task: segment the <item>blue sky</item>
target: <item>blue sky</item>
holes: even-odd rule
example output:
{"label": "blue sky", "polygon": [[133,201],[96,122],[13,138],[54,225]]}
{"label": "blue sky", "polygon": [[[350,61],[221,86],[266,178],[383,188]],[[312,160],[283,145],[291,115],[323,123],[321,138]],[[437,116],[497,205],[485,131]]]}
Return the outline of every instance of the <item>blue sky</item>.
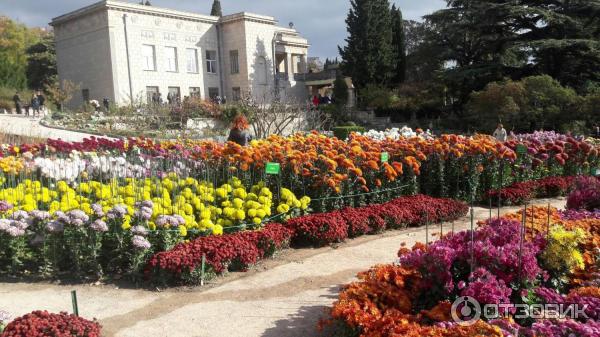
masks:
{"label": "blue sky", "polygon": [[[349,0],[221,0],[224,15],[244,11],[274,16],[283,26],[287,26],[289,22],[294,22],[295,26],[311,43],[310,56],[329,57],[337,56],[337,46],[343,44],[346,36],[345,21],[349,6]],[[31,26],[46,26],[52,18],[95,2],[95,0],[0,0],[0,14],[5,15]],[[419,20],[422,16],[445,6],[445,0],[395,0],[396,5],[402,9],[405,19]],[[212,0],[150,0],[154,6],[163,7],[208,14],[212,4]],[[132,0],[128,2],[140,2]]]}

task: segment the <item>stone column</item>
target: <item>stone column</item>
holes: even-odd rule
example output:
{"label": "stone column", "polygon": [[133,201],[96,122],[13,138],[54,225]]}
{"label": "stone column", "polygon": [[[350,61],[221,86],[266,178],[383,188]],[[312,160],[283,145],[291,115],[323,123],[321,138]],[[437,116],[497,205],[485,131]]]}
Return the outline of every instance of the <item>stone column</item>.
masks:
{"label": "stone column", "polygon": [[293,55],[290,53],[286,53],[286,71],[288,75],[288,78],[290,81],[293,80],[294,76],[294,70],[293,59]]}

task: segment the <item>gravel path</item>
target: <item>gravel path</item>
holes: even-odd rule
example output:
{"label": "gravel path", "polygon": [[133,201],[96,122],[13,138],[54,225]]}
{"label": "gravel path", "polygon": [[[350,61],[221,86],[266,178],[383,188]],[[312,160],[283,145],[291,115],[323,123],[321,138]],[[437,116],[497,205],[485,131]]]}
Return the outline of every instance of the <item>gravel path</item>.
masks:
{"label": "gravel path", "polygon": [[[80,315],[88,318],[95,317],[100,320],[105,336],[155,336],[250,337],[254,336],[273,337],[306,337],[318,335],[315,326],[325,310],[334,301],[341,286],[353,280],[356,273],[378,263],[389,263],[395,261],[397,251],[403,241],[410,248],[416,241],[425,241],[425,227],[399,231],[392,231],[379,235],[362,237],[334,247],[314,249],[288,250],[273,259],[265,261],[246,273],[233,273],[217,279],[216,283],[203,288],[170,289],[162,292],[132,289],[121,289],[108,285],[95,286],[87,285],[70,286],[46,284],[0,283],[0,310],[6,310],[16,316],[38,309],[46,309],[54,312],[71,310],[70,290],[76,289],[78,293]],[[566,202],[561,199],[551,200],[538,200],[534,204],[545,205],[549,202],[556,207],[563,208]],[[475,208],[475,220],[483,220],[489,216],[489,209]],[[465,217],[454,224],[456,230],[469,229],[469,218]],[[440,235],[440,224],[430,227],[431,241]],[[445,223],[443,227],[444,232],[450,231],[453,224]],[[519,207],[503,208],[502,213],[513,211]]]}
{"label": "gravel path", "polygon": [[12,115],[0,114],[0,132],[21,136],[45,138],[61,139],[65,141],[80,141],[91,136],[90,134],[44,127],[39,122],[40,118],[34,118]]}

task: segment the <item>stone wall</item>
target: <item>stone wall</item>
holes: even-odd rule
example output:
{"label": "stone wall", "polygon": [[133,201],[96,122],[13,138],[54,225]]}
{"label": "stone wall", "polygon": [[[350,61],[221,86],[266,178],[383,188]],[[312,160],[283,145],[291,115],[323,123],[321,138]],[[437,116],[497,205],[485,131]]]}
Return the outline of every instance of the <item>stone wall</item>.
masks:
{"label": "stone wall", "polygon": [[75,108],[83,104],[83,96],[81,90],[85,89],[89,90],[92,99],[100,99],[107,97],[114,100],[113,73],[111,61],[111,48],[109,40],[109,29],[107,12],[98,11],[78,18],[74,20],[55,26],[57,61],[57,67],[60,81],[69,80],[81,86],[79,90],[73,94],[73,99],[66,105],[71,108]]}

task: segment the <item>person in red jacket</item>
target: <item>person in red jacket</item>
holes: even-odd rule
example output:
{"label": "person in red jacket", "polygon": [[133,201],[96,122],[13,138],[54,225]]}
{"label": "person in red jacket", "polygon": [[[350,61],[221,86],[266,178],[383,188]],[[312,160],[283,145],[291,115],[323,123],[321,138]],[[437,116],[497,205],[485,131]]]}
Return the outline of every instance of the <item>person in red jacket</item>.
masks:
{"label": "person in red jacket", "polygon": [[314,107],[317,108],[318,108],[319,104],[319,99],[317,95],[314,95],[312,101]]}

